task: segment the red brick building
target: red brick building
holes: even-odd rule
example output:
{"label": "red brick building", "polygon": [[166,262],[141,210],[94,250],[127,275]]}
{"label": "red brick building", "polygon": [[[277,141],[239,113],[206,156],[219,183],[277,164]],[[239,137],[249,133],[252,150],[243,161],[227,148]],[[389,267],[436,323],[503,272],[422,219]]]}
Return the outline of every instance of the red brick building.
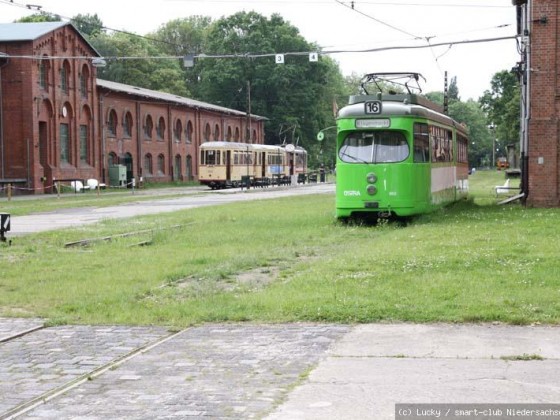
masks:
{"label": "red brick building", "polygon": [[211,140],[246,141],[253,143],[264,143],[264,118],[252,115],[250,119],[242,112],[174,95],[97,79],[96,64],[99,55],[71,24],[62,22],[0,24],[0,184],[12,183],[31,193],[52,192],[55,181],[95,179],[103,183],[109,184],[109,167],[118,164],[126,165],[127,180],[162,181],[197,179],[198,146],[203,142]]}
{"label": "red brick building", "polygon": [[527,205],[538,207],[560,206],[560,46],[559,42],[560,24],[560,3],[556,0],[511,0],[517,6],[518,24],[520,39],[521,59],[519,67],[522,89],[522,138],[521,142],[523,183],[523,188]]}

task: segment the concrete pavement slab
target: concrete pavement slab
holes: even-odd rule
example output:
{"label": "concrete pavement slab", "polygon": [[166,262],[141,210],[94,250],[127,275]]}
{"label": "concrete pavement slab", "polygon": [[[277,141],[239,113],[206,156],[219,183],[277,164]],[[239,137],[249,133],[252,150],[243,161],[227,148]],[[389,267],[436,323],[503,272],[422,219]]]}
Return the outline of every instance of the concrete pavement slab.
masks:
{"label": "concrete pavement slab", "polygon": [[495,324],[400,324],[376,324],[362,325],[354,330],[352,336],[340,343],[335,350],[337,356],[364,357],[452,358],[497,358],[516,355],[538,355],[547,359],[560,359],[560,326],[514,326]]}
{"label": "concrete pavement slab", "polygon": [[395,416],[395,404],[407,403],[560,403],[560,362],[558,348],[560,327],[525,327],[494,325],[449,325],[373,324],[356,327],[333,347],[327,360],[311,373],[309,380],[291,393],[286,403],[268,416],[268,420],[289,419],[356,419],[393,420]]}

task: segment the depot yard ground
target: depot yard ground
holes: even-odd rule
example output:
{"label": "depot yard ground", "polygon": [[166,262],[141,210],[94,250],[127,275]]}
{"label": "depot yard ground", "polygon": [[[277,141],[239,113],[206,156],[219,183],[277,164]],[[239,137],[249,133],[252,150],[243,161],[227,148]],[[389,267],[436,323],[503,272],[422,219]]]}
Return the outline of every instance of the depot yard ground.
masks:
{"label": "depot yard ground", "polygon": [[[557,255],[560,244],[560,209],[526,209],[518,204],[498,206],[494,186],[504,183],[504,174],[496,172],[477,172],[470,178],[472,195],[468,200],[429,215],[419,217],[405,227],[390,223],[377,226],[344,225],[334,221],[334,195],[319,195],[240,203],[123,220],[108,221],[97,225],[19,237],[9,246],[0,246],[0,316],[30,316],[47,318],[51,324],[70,323],[105,324],[159,324],[178,328],[202,322],[247,321],[259,322],[322,321],[347,323],[388,321],[433,322],[501,322],[513,324],[560,323],[560,262]],[[67,243],[87,238],[98,238],[133,232],[131,236],[116,236],[111,240],[94,241],[84,246],[64,247]],[[18,204],[14,202],[0,202],[3,212]],[[75,200],[95,199],[86,195]]]}

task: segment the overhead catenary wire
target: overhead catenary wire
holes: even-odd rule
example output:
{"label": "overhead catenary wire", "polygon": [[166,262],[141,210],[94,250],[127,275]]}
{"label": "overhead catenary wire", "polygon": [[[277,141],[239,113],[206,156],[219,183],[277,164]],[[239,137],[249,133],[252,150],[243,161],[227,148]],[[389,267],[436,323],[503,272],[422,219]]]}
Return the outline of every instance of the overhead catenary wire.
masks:
{"label": "overhead catenary wire", "polygon": [[355,8],[355,3],[352,1],[350,5],[338,0],[334,0],[339,4],[350,9],[351,10],[382,25],[409,36],[415,39],[420,39],[423,37],[420,37],[386,22],[365,13]]}
{"label": "overhead catenary wire", "polygon": [[[307,56],[311,54],[329,55],[336,54],[365,53],[372,53],[396,50],[419,49],[423,49],[444,46],[449,46],[495,42],[518,39],[518,35],[468,40],[443,42],[426,45],[408,45],[384,47],[359,49],[353,50],[346,49],[334,50],[295,52],[280,52],[255,54],[247,53],[207,55],[203,54],[193,55],[197,59],[209,59],[246,58],[248,59],[274,57],[279,54],[287,56]],[[144,60],[148,59],[157,60],[183,59],[183,56],[106,56],[105,60]],[[85,59],[91,59],[94,57],[82,56],[46,56],[24,55],[7,55],[12,58],[43,60]]]}
{"label": "overhead catenary wire", "polygon": [[[437,3],[429,4],[422,3],[386,2],[364,1],[352,1],[352,4],[373,4],[399,6],[403,5],[408,6],[463,7],[488,7],[503,8],[506,6],[497,6],[478,4],[479,5]],[[148,41],[159,43],[181,48],[185,46],[171,42],[131,32],[102,26],[102,29],[144,39]],[[442,36],[459,35],[463,33],[475,32],[483,29],[476,29],[471,31],[438,35],[434,35],[430,37],[420,37],[402,30],[366,14],[363,14],[366,16],[409,36],[414,40],[427,40],[429,44],[432,38],[441,38]],[[12,0],[0,0],[0,4],[3,4],[30,10],[29,5]],[[41,13],[50,14],[69,21],[75,21],[80,22],[80,20],[49,11],[41,10]],[[327,3],[332,4],[332,0],[309,0],[295,1],[293,3]],[[285,3],[287,0],[254,0],[255,3],[261,4],[262,2],[275,3]],[[199,2],[203,1],[208,2],[220,2],[220,0],[166,0],[171,1]],[[484,29],[491,29],[508,27],[511,24],[504,24]],[[334,1],[345,6],[350,7],[345,3],[338,0]],[[362,52],[358,50],[349,50],[346,52]],[[331,54],[331,52],[325,51],[321,54]],[[430,48],[440,44],[431,44]],[[264,55],[253,55],[252,58]],[[442,45],[453,45],[448,43],[444,43]],[[290,55],[293,53],[284,53],[284,55]],[[207,56],[210,57],[221,58],[218,56]],[[196,58],[202,58],[202,56],[196,56]],[[107,57],[109,59],[118,59],[114,58]],[[175,57],[165,57],[169,59]],[[138,59],[147,57],[138,57]],[[123,56],[122,59],[127,59]],[[229,0],[224,2],[231,2]],[[340,51],[341,53],[346,51]],[[129,59],[135,59],[134,57]]]}

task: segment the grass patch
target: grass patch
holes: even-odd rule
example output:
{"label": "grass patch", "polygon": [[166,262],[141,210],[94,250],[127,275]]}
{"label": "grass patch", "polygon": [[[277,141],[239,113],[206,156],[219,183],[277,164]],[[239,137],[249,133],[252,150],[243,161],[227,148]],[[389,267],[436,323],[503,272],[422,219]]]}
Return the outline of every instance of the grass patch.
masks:
{"label": "grass patch", "polygon": [[[406,227],[389,224],[373,227],[338,224],[334,219],[334,195],[296,197],[240,203],[123,220],[108,221],[97,225],[20,237],[9,247],[0,247],[0,316],[43,316],[53,323],[156,324],[178,327],[206,322],[249,321],[283,322],[296,321],[322,321],[348,323],[384,321],[432,322],[502,322],[512,324],[546,323],[557,324],[560,320],[560,282],[557,252],[560,247],[560,209],[526,209],[519,205],[497,206],[493,186],[503,183],[503,174],[477,172],[471,179],[472,197],[468,200],[416,219]],[[101,237],[153,228],[148,236],[149,246],[130,246],[138,237],[96,242],[84,248],[64,248],[65,243],[87,238]],[[156,230],[181,224],[181,228]]]}

